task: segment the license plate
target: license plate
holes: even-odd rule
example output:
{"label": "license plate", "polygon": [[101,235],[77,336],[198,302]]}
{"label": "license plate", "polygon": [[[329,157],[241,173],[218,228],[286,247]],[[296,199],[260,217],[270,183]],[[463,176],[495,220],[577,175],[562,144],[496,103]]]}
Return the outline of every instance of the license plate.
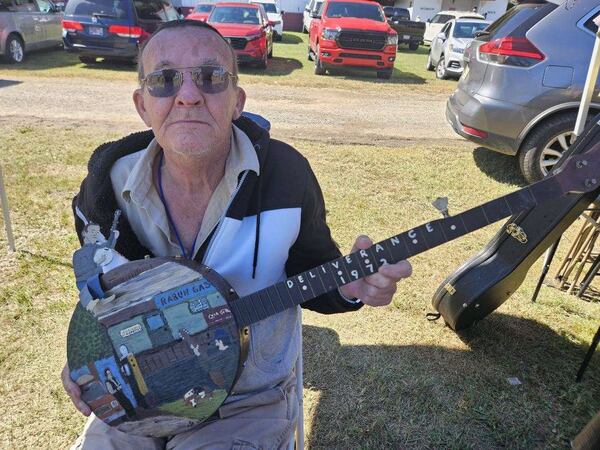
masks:
{"label": "license plate", "polygon": [[403,35],[403,39],[405,40],[409,40],[410,39],[410,35]]}
{"label": "license plate", "polygon": [[88,28],[88,32],[90,35],[97,36],[103,36],[104,34],[104,30],[102,27],[91,26]]}

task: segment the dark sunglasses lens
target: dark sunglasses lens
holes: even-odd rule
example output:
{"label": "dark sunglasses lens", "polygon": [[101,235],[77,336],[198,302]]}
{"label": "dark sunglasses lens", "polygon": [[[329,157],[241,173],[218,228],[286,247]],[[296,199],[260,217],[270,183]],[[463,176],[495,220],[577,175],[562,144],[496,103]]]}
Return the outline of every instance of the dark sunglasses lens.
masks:
{"label": "dark sunglasses lens", "polygon": [[227,72],[224,68],[216,67],[204,66],[193,71],[194,80],[199,89],[208,94],[215,94],[224,91],[228,86],[229,77]]}
{"label": "dark sunglasses lens", "polygon": [[165,69],[149,74],[146,78],[146,84],[149,94],[155,97],[169,97],[175,95],[181,86],[182,76],[181,72],[173,69]]}

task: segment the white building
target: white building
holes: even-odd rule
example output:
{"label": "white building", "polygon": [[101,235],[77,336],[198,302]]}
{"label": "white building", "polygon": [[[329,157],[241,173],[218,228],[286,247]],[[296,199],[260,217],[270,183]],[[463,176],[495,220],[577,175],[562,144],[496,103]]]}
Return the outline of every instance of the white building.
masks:
{"label": "white building", "polygon": [[487,20],[495,21],[507,10],[508,0],[396,0],[394,6],[406,8],[411,12],[411,19],[414,20],[418,17],[423,21],[431,18],[440,11],[452,10],[461,11],[472,11],[473,7],[477,7],[477,12],[486,16]]}

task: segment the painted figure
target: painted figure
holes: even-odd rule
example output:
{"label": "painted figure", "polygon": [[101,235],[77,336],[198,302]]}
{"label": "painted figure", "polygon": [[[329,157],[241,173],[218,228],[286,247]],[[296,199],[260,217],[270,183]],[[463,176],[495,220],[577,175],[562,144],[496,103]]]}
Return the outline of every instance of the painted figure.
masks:
{"label": "painted figure", "polygon": [[106,367],[105,372],[106,378],[105,385],[108,392],[115,397],[115,398],[124,409],[126,414],[129,418],[135,418],[136,414],[135,409],[123,391],[121,383],[114,377],[110,369]]}

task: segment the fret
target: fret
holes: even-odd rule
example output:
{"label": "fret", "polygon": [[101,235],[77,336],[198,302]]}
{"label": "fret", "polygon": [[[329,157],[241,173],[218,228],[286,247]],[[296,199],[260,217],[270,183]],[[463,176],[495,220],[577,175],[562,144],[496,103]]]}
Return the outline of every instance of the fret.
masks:
{"label": "fret", "polygon": [[330,263],[326,263],[316,268],[316,271],[319,277],[325,288],[326,292],[332,291],[338,288],[338,285],[333,275],[332,269],[329,264]]}
{"label": "fret", "polygon": [[285,283],[287,290],[294,305],[302,304],[303,300],[303,296],[301,291],[295,278],[288,278]]}
{"label": "fret", "polygon": [[359,260],[360,261],[362,270],[365,275],[375,274],[380,266],[372,250],[372,247],[369,248],[355,252],[355,253]]}
{"label": "fret", "polygon": [[256,292],[252,294],[251,293],[250,297],[252,305],[259,318],[259,320],[263,320],[264,318],[268,317],[267,311],[262,303],[259,294],[258,296]]}
{"label": "fret", "polygon": [[257,293],[260,299],[262,305],[264,309],[268,310],[271,309],[267,316],[270,316],[279,312],[280,312],[275,306],[275,305],[271,300],[264,289],[257,292]]}
{"label": "fret", "polygon": [[536,201],[529,189],[522,189],[509,194],[505,198],[507,203],[511,211],[511,214],[515,214],[529,208],[535,206]]}
{"label": "fret", "polygon": [[346,284],[351,280],[348,274],[345,270],[345,266],[343,262],[343,258],[341,257],[328,263],[332,272],[335,281],[338,287]]}
{"label": "fret", "polygon": [[[385,244],[389,251],[391,256],[389,260],[386,260],[387,263],[394,264],[398,262],[406,259],[409,255],[408,247],[406,246],[406,242],[402,238],[401,233],[384,241],[387,244]],[[381,260],[379,260],[379,267],[383,264]]]}
{"label": "fret", "polygon": [[462,216],[463,222],[467,230],[467,231],[471,232],[486,226],[489,224],[485,215],[482,208],[478,206],[464,212],[460,214]]}
{"label": "fret", "polygon": [[447,242],[446,238],[444,234],[439,220],[435,220],[435,221],[427,223],[423,226],[424,230],[423,235],[429,248],[433,248]]}
{"label": "fret", "polygon": [[[395,254],[400,254],[402,250],[402,246],[395,244],[397,237],[396,237],[376,243],[372,247],[373,251],[375,255],[375,260],[379,267],[385,263],[393,263],[395,260]],[[394,240],[394,243],[391,241]]]}
{"label": "fret", "polygon": [[246,304],[238,300],[235,300],[228,303],[231,310],[236,321],[237,326],[241,328],[248,323],[248,318],[243,310],[243,304]]}
{"label": "fret", "polygon": [[407,245],[409,252],[411,256],[416,255],[425,251],[429,249],[423,233],[423,225],[413,229],[404,234],[404,239]]}
{"label": "fret", "polygon": [[288,289],[285,282],[280,282],[275,285],[275,287],[286,309],[291,307],[295,305]]}
{"label": "fret", "polygon": [[350,281],[354,281],[365,276],[366,276],[360,263],[361,259],[358,255],[358,251],[353,253],[345,256],[343,258],[344,265],[345,263],[346,270],[350,278]]}
{"label": "fret", "polygon": [[315,298],[327,292],[319,276],[317,268],[305,272],[307,279]]}
{"label": "fret", "polygon": [[511,211],[509,206],[505,199],[503,197],[492,200],[483,205],[484,212],[487,219],[490,224],[495,222],[511,214]]}
{"label": "fret", "polygon": [[[460,215],[456,216],[450,217],[441,222],[441,226],[448,241],[464,235],[467,231]],[[487,217],[485,222],[487,222]]]}
{"label": "fret", "polygon": [[279,311],[283,311],[283,310],[287,309],[287,307],[284,303],[279,294],[279,293],[275,287],[275,285],[273,285],[266,288],[266,290],[267,294],[272,301],[274,303],[278,305],[277,307]]}
{"label": "fret", "polygon": [[311,299],[315,297],[311,287],[308,281],[306,273],[302,273],[293,277],[293,278],[297,284],[299,290],[302,296],[303,302]]}

